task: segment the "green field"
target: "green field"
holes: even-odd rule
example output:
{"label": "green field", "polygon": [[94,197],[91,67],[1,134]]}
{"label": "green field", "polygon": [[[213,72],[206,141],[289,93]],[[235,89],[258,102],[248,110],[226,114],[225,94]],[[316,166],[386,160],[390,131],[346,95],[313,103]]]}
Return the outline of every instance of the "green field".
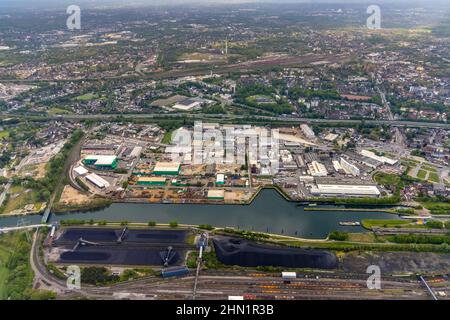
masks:
{"label": "green field", "polygon": [[428,180],[436,183],[439,183],[440,180],[438,174],[433,172],[430,172],[429,175]]}
{"label": "green field", "polygon": [[98,95],[97,94],[89,93],[87,94],[81,95],[75,98],[75,100],[82,101],[88,101],[98,98]]}
{"label": "green field", "polygon": [[52,107],[46,112],[50,115],[59,115],[70,114],[73,113],[68,110],[62,108],[56,107]]}
{"label": "green field", "polygon": [[2,212],[0,213],[8,213],[15,210],[21,209],[28,204],[36,204],[36,192],[33,190],[26,190],[20,185],[11,187],[10,191],[10,195],[6,203]]}
{"label": "green field", "polygon": [[373,227],[383,227],[387,228],[398,227],[404,227],[407,225],[412,224],[415,222],[404,220],[375,220],[365,219],[363,220],[362,221],[362,226],[367,229],[371,229]]}
{"label": "green field", "polygon": [[420,169],[417,174],[417,178],[422,179],[420,180],[424,180],[427,174],[427,171]]}
{"label": "green field", "polygon": [[0,236],[0,300],[4,300],[9,297],[18,298],[20,299],[19,295],[24,294],[26,289],[31,290],[33,275],[29,263],[28,257],[31,246],[28,242],[23,232],[7,233]]}
{"label": "green field", "polygon": [[166,144],[171,144],[172,140],[172,133],[175,131],[173,130],[166,132],[161,142],[161,143]]}
{"label": "green field", "polygon": [[441,214],[450,215],[450,203],[446,202],[421,202],[421,205],[427,209],[431,211],[429,212],[436,215]]}
{"label": "green field", "polygon": [[5,138],[9,136],[9,131],[0,131],[0,139],[1,139]]}
{"label": "green field", "polygon": [[390,186],[392,187],[397,185],[400,183],[401,179],[398,175],[393,174],[389,174],[381,172],[379,172],[374,175],[374,180],[379,184],[387,187]]}
{"label": "green field", "polygon": [[423,164],[422,169],[432,172],[437,172],[437,168],[432,166],[424,165]]}

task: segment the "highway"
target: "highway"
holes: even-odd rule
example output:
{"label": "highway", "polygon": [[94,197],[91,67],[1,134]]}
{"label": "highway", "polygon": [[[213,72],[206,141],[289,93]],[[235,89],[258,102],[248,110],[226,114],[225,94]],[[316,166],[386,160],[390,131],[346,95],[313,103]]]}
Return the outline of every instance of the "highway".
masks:
{"label": "highway", "polygon": [[268,116],[256,115],[252,116],[234,115],[196,114],[177,113],[169,114],[149,113],[147,114],[98,114],[76,115],[39,116],[3,114],[3,116],[22,118],[39,121],[71,120],[72,121],[95,120],[113,120],[119,117],[132,120],[137,119],[145,120],[146,119],[186,119],[212,121],[258,121],[265,124],[268,122],[280,122],[296,124],[304,123],[317,124],[335,124],[340,125],[344,124],[351,125],[363,124],[372,125],[387,125],[396,127],[415,128],[425,128],[450,129],[450,124],[444,123],[419,122],[415,121],[385,120],[350,120],[328,119],[296,118],[298,117]]}

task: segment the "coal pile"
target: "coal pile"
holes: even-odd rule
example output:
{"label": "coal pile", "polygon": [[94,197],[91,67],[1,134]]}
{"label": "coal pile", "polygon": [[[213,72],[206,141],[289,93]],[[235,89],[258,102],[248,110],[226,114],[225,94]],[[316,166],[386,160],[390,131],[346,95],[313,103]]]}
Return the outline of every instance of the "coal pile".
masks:
{"label": "coal pile", "polygon": [[119,228],[115,229],[99,228],[66,228],[59,237],[52,244],[62,250],[57,261],[61,263],[98,264],[127,265],[153,265],[163,266],[166,261],[168,266],[178,265],[182,263],[188,246],[186,242],[187,238],[188,232],[184,230],[154,230]]}
{"label": "coal pile", "polygon": [[236,265],[246,267],[269,266],[295,268],[305,268],[328,269],[338,268],[338,260],[336,256],[329,251],[319,250],[312,250],[296,248],[277,246],[259,244],[244,239],[220,236],[213,239],[215,250],[220,262],[227,265]]}
{"label": "coal pile", "polygon": [[67,229],[61,236],[58,240],[69,241],[77,241],[81,238],[85,239],[89,241],[93,241],[112,242],[117,240],[120,234],[120,230],[104,229],[98,229],[75,228],[71,229]]}
{"label": "coal pile", "polygon": [[[181,244],[185,243],[187,235],[186,231],[178,230],[135,230],[127,230],[123,238],[123,242],[129,242],[155,244],[157,243],[164,244]],[[67,228],[56,242],[62,243],[69,242],[76,242],[81,238],[88,241],[97,242],[116,242],[122,233],[122,229],[83,228]]]}
{"label": "coal pile", "polygon": [[[163,265],[162,253],[166,248],[138,248],[94,247],[81,247],[74,252],[70,251],[64,252],[61,254],[58,262],[63,263],[99,264],[126,265]],[[181,261],[181,257],[179,251],[173,251],[168,266],[178,265]]]}

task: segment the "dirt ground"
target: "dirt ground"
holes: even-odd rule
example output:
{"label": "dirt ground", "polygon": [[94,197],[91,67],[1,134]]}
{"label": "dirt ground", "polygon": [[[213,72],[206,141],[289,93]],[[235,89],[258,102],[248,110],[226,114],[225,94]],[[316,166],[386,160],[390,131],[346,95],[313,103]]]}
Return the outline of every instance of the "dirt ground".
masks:
{"label": "dirt ground", "polygon": [[225,192],[225,199],[224,197],[225,203],[239,203],[244,201],[248,201],[251,198],[252,194],[249,190],[232,190],[234,191],[229,191]]}
{"label": "dirt ground", "polygon": [[84,194],[80,192],[71,186],[70,185],[66,185],[62,193],[61,197],[60,202],[64,204],[81,204],[87,202],[91,200],[91,197]]}
{"label": "dirt ground", "polygon": [[46,167],[47,163],[42,163],[38,165],[37,168],[35,179],[43,179],[45,177],[46,171]]}
{"label": "dirt ground", "polygon": [[353,253],[346,254],[342,261],[341,265],[346,272],[365,272],[365,271],[369,265],[378,265],[380,268],[382,273],[392,274],[406,272],[419,273],[446,272],[450,272],[450,254],[423,253],[409,252],[368,252],[364,253],[352,252]]}

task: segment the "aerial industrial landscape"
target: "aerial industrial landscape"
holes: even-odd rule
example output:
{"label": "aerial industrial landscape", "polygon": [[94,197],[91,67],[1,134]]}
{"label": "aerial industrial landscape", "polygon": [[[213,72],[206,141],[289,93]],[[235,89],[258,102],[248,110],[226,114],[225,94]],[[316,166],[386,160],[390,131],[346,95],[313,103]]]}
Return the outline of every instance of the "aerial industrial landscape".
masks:
{"label": "aerial industrial landscape", "polygon": [[165,2],[141,0],[127,4],[116,1],[80,1],[76,4],[50,0],[41,3],[0,1],[0,300],[336,300],[448,300],[450,296],[450,62],[450,5],[444,1],[425,1],[411,4],[406,1],[346,1],[325,2],[241,1],[173,1]]}

